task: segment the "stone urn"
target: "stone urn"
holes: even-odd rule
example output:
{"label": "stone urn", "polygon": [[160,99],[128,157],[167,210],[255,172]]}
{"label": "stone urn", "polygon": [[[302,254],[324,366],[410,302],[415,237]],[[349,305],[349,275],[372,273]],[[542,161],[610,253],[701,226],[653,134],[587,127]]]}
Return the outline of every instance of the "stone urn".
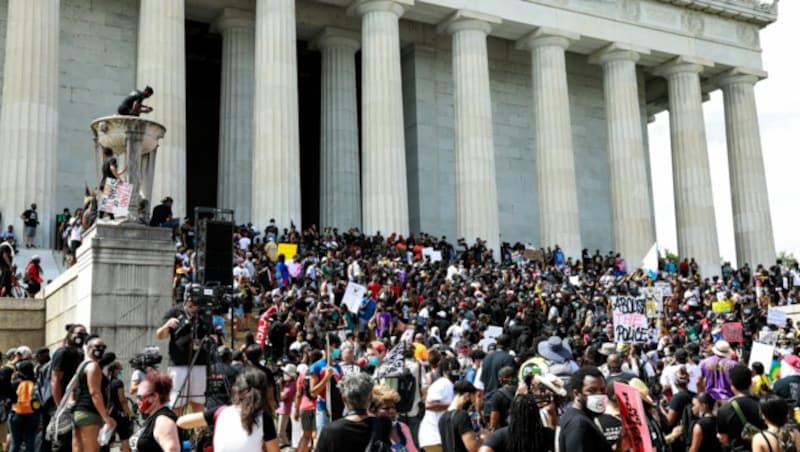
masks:
{"label": "stone urn", "polygon": [[112,150],[118,161],[118,168],[127,170],[122,176],[123,180],[131,184],[131,194],[126,222],[133,223],[142,223],[147,221],[152,190],[156,155],[160,139],[164,137],[166,130],[164,126],[153,121],[134,116],[127,116],[115,115],[96,119],[90,124],[94,136],[98,173],[100,173],[104,160],[103,151],[107,148]]}

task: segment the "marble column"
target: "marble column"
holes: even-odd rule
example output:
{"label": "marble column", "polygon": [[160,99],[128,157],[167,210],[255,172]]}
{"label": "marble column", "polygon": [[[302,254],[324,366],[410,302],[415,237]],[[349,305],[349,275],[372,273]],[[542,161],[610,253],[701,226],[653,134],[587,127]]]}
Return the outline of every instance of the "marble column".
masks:
{"label": "marble column", "polygon": [[363,231],[369,235],[379,231],[385,236],[394,233],[406,235],[409,231],[408,197],[406,167],[399,31],[399,19],[405,11],[405,7],[413,5],[413,0],[362,0],[354,5],[354,12],[362,16],[362,165],[362,209]]}
{"label": "marble column", "polygon": [[675,200],[678,252],[681,258],[695,258],[704,277],[720,274],[720,259],[704,120],[702,105],[702,95],[699,75],[705,65],[711,65],[703,60],[684,57],[678,57],[655,69],[656,73],[666,78],[668,86],[674,193]]}
{"label": "marble column", "polygon": [[186,166],[186,81],[185,58],[185,29],[184,0],[141,0],[139,15],[137,62],[137,88],[142,89],[146,86],[151,86],[154,90],[153,96],[146,100],[146,105],[153,107],[153,112],[143,116],[165,126],[167,132],[158,150],[156,161],[150,210],[166,196],[172,197],[174,201],[172,209],[175,217],[180,218],[188,213],[186,207],[186,191],[187,187]]}
{"label": "marble column", "polygon": [[755,83],[767,74],[750,73],[734,68],[717,79],[717,85],[722,88],[723,93],[733,216],[737,264],[741,267],[745,262],[754,267],[758,264],[771,265],[776,261],[776,254],[761,144],[760,133],[754,91]]}
{"label": "marble column", "polygon": [[492,249],[496,258],[500,256],[500,240],[493,132],[491,94],[488,63],[487,36],[493,23],[500,23],[501,19],[465,11],[459,11],[441,27],[452,35],[455,135],[456,189],[456,208],[458,236],[465,238],[468,243],[474,243],[476,237],[486,241],[487,248]]}
{"label": "marble column", "polygon": [[256,9],[255,80],[253,155],[252,181],[253,185],[252,215],[254,224],[262,228],[266,226],[273,217],[279,228],[288,228],[292,220],[299,229],[302,225],[301,210],[300,158],[299,145],[297,66],[295,0],[257,0]]}
{"label": "marble column", "polygon": [[604,93],[608,140],[609,168],[614,248],[626,258],[630,267],[637,267],[655,242],[654,226],[651,215],[647,171],[636,67],[640,54],[628,46],[613,44],[596,53],[590,58],[591,62],[602,65],[604,76]]}
{"label": "marble column", "polygon": [[559,245],[569,256],[579,256],[581,251],[581,239],[574,160],[565,57],[565,52],[571,41],[579,39],[579,35],[541,28],[519,41],[518,46],[531,50],[532,60],[532,72],[534,132],[537,172],[537,185],[539,212],[540,246]]}
{"label": "marble column", "polygon": [[216,24],[223,37],[221,91],[218,184],[217,207],[233,209],[238,223],[251,221],[252,183],[253,98],[254,82],[255,37],[255,23],[253,13],[239,10],[226,8]]}
{"label": "marble column", "polygon": [[58,119],[59,57],[59,1],[8,0],[8,8],[0,128],[0,208],[4,231],[7,224],[14,224],[20,248],[23,244],[23,226],[20,216],[32,203],[36,203],[40,222],[34,244],[38,246],[50,246],[52,242],[56,192],[55,185],[56,180]]}
{"label": "marble column", "polygon": [[359,156],[357,98],[355,54],[360,47],[360,35],[354,32],[327,27],[315,40],[315,46],[322,52],[321,72],[320,191],[320,226],[338,228],[341,232],[353,227],[361,228],[361,200]]}

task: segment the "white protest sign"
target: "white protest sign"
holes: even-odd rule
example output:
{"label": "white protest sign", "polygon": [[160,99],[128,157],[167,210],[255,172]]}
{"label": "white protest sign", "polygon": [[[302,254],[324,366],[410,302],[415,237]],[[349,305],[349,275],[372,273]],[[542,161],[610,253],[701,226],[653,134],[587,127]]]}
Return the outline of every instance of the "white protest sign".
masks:
{"label": "white protest sign", "polygon": [[782,310],[772,307],[768,308],[767,323],[781,327],[784,327],[788,318],[788,313]]}
{"label": "white protest sign", "polygon": [[129,207],[132,190],[132,185],[112,178],[106,178],[104,187],[102,200],[99,209],[104,212],[112,214],[116,216],[128,216]]}
{"label": "white protest sign", "polygon": [[367,290],[367,287],[351,282],[349,282],[346,288],[342,303],[346,305],[349,311],[355,314],[359,312],[362,300]]}
{"label": "white protest sign", "polygon": [[775,346],[759,342],[753,342],[748,367],[752,368],[753,363],[759,362],[763,365],[765,369],[770,369],[771,367],[774,351],[774,347]]}
{"label": "white protest sign", "polygon": [[443,260],[441,251],[435,250],[430,255],[431,262],[438,262]]}
{"label": "white protest sign", "polygon": [[503,328],[499,326],[496,326],[490,325],[484,333],[484,338],[496,338],[502,334],[503,330]]}
{"label": "white protest sign", "polygon": [[569,279],[569,283],[572,285],[576,286],[580,286],[581,285],[580,278],[579,276],[570,276]]}
{"label": "white protest sign", "polygon": [[628,343],[641,343],[649,341],[651,333],[648,320],[646,313],[646,300],[644,296],[635,297],[629,296],[616,296],[612,298],[613,315],[614,337],[617,343],[623,342]]}
{"label": "white protest sign", "polygon": [[641,294],[646,298],[646,313],[648,318],[654,318],[663,313],[663,296],[660,288],[656,287],[645,287],[641,289]]}
{"label": "white protest sign", "polygon": [[664,297],[670,297],[673,295],[671,286],[669,282],[661,281],[654,283],[654,287],[662,289],[661,290],[663,298]]}
{"label": "white protest sign", "polygon": [[434,248],[432,247],[426,247],[422,249],[422,254],[423,258],[431,258],[432,261],[432,256],[434,252]]}

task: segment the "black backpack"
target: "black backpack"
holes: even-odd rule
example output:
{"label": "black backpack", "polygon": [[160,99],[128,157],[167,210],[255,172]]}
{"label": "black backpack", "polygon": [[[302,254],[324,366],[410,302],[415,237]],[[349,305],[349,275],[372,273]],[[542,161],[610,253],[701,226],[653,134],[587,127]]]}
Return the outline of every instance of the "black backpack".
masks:
{"label": "black backpack", "polygon": [[52,393],[51,382],[51,361],[49,361],[39,369],[39,374],[36,381],[36,390],[38,395],[38,399],[41,401],[42,407],[47,411],[56,407],[55,405]]}
{"label": "black backpack", "polygon": [[398,413],[409,413],[414,407],[414,401],[416,396],[417,388],[416,381],[413,374],[406,368],[404,368],[403,373],[399,375],[385,378],[384,383],[396,391],[400,396],[400,400],[396,405],[396,409]]}

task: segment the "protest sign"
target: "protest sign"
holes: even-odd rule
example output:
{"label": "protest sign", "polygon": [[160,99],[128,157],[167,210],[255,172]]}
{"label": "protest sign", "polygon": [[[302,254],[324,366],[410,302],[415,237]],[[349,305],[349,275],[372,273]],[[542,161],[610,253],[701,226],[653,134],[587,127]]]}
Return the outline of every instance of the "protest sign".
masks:
{"label": "protest sign", "polygon": [[362,300],[367,290],[365,286],[350,282],[349,282],[346,289],[342,302],[348,309],[351,313],[358,314]]}
{"label": "protest sign", "polygon": [[770,369],[773,358],[774,350],[774,345],[758,342],[753,342],[748,367],[752,368],[753,363],[759,362],[763,365],[765,369]]}
{"label": "protest sign", "polygon": [[785,311],[771,306],[768,310],[767,319],[767,323],[781,327],[784,327],[788,318],[788,313]]}
{"label": "protest sign", "polygon": [[673,295],[671,286],[669,282],[660,281],[654,283],[654,287],[661,289],[662,295],[664,297],[670,297]]}
{"label": "protest sign", "polygon": [[568,279],[570,284],[574,286],[579,286],[581,285],[580,278],[579,276],[570,276]]}
{"label": "protest sign", "polygon": [[283,254],[286,260],[292,260],[295,256],[297,254],[298,246],[297,244],[287,243],[278,243],[278,255]]}
{"label": "protest sign", "polygon": [[434,252],[434,248],[432,247],[426,247],[422,249],[422,253],[423,259],[426,258],[430,258],[432,261],[432,256]]}
{"label": "protest sign", "polygon": [[441,251],[435,250],[430,254],[430,258],[431,262],[438,262],[443,260]]}
{"label": "protest sign", "polygon": [[[788,319],[791,319],[795,325],[800,324],[800,305],[796,304],[794,305],[776,306],[769,308],[770,312],[773,309],[784,312],[787,314]],[[782,328],[785,324],[785,323],[780,325]]]}
{"label": "protest sign", "polygon": [[112,178],[106,178],[104,187],[102,200],[99,209],[104,212],[112,214],[115,216],[127,216],[129,207],[132,190],[132,185]]}
{"label": "protest sign", "polygon": [[716,313],[727,313],[732,311],[732,303],[728,300],[723,301],[712,302],[712,311]]}
{"label": "protest sign", "polygon": [[540,249],[526,249],[523,254],[525,258],[530,261],[543,262],[544,260],[544,251]]}
{"label": "protest sign", "polygon": [[612,297],[613,316],[614,336],[616,342],[625,342],[629,343],[640,342],[647,342],[650,337],[650,331],[648,327],[648,320],[646,314],[646,299],[642,296],[637,297],[627,296],[614,296]]}
{"label": "protest sign", "polygon": [[631,451],[638,452],[652,452],[653,448],[643,406],[641,395],[637,389],[627,384],[619,382],[614,382],[614,389],[618,404],[620,413],[620,417],[623,427],[623,432],[627,439]]}
{"label": "protest sign", "polygon": [[722,336],[724,340],[730,343],[738,343],[740,344],[744,342],[743,335],[743,331],[741,322],[727,322],[722,324],[721,328],[722,332]]}
{"label": "protest sign", "polygon": [[646,303],[646,313],[648,318],[654,318],[660,315],[663,311],[663,296],[660,288],[656,287],[646,287],[641,289],[641,294],[645,297]]}
{"label": "protest sign", "polygon": [[501,335],[504,329],[500,326],[496,326],[490,325],[484,333],[484,338],[495,338]]}

